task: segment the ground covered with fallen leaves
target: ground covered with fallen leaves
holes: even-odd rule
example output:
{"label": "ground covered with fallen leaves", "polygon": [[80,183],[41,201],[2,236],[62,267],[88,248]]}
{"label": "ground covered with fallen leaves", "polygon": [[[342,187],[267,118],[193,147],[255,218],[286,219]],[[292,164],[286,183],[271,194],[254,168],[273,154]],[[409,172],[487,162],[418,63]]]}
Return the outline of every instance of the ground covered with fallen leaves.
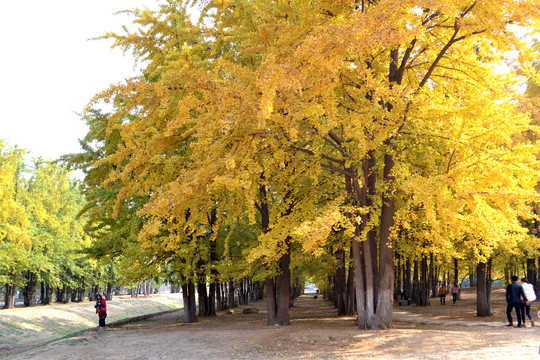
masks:
{"label": "ground covered with fallen leaves", "polygon": [[[231,314],[220,312],[216,318],[203,318],[196,324],[183,324],[181,311],[170,313],[144,321],[129,324],[100,331],[87,331],[14,354],[9,355],[8,359],[86,359],[94,357],[110,359],[375,359],[531,359],[540,358],[539,351],[540,339],[538,335],[539,327],[513,328],[479,325],[488,322],[502,324],[506,322],[504,295],[504,288],[494,289],[492,301],[493,316],[489,318],[476,318],[475,313],[476,305],[474,292],[468,289],[463,291],[462,297],[455,306],[450,301],[442,307],[436,299],[432,299],[432,305],[427,307],[396,307],[396,310],[417,313],[424,319],[433,319],[453,321],[451,325],[437,324],[422,324],[395,319],[393,328],[389,330],[358,330],[353,317],[338,317],[334,308],[321,297],[303,296],[297,300],[291,311],[291,327],[267,327],[264,301],[249,305],[259,309],[260,313],[244,314],[238,308]],[[455,325],[456,320],[480,322],[474,326]],[[538,310],[534,303],[534,317],[539,320],[536,314]]]}

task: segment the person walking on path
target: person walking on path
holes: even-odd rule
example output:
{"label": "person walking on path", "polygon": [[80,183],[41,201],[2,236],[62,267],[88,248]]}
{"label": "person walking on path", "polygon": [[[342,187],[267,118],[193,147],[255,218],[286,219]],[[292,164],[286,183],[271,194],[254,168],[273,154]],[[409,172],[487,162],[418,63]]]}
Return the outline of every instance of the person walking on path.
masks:
{"label": "person walking on path", "polygon": [[443,283],[439,289],[438,291],[439,293],[440,301],[441,305],[445,305],[445,301],[447,290],[447,289],[444,283]]}
{"label": "person walking on path", "polygon": [[525,325],[525,314],[529,319],[532,327],[536,326],[535,325],[530,313],[531,304],[536,298],[536,294],[533,285],[529,282],[527,278],[522,278],[522,286],[526,297],[528,301],[521,301],[521,309],[522,321]]}
{"label": "person walking on path", "polygon": [[107,316],[106,310],[107,310],[106,302],[104,298],[103,298],[101,294],[97,294],[96,297],[96,301],[95,308],[99,318],[99,329],[103,329],[106,327],[105,323],[105,319]]}
{"label": "person walking on path", "polygon": [[451,291],[453,303],[455,306],[458,297],[459,291],[459,287],[457,283],[454,283],[451,289]]}
{"label": "person walking on path", "polygon": [[525,294],[522,286],[517,282],[519,278],[515,275],[511,276],[512,283],[507,286],[506,291],[507,313],[508,322],[509,322],[506,326],[513,327],[512,310],[515,308],[518,321],[517,327],[522,327],[521,320],[522,320],[521,313],[521,299],[527,301],[527,298]]}

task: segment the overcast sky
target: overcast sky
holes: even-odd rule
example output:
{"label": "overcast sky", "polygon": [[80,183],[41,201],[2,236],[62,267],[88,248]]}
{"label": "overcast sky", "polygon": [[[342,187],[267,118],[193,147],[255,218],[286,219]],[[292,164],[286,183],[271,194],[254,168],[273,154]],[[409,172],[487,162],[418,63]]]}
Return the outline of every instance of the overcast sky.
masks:
{"label": "overcast sky", "polygon": [[125,14],[113,16],[116,11],[144,6],[155,7],[156,0],[48,0],[6,1],[1,2],[0,38],[2,47],[0,58],[0,139],[4,139],[10,147],[17,146],[25,148],[31,157],[41,156],[46,159],[55,159],[64,154],[79,151],[78,139],[84,137],[87,128],[78,115],[94,94],[133,75],[133,59],[124,55],[119,49],[110,50],[111,41],[87,41],[88,38],[99,36],[109,30],[120,31],[122,24],[131,24],[131,18]]}

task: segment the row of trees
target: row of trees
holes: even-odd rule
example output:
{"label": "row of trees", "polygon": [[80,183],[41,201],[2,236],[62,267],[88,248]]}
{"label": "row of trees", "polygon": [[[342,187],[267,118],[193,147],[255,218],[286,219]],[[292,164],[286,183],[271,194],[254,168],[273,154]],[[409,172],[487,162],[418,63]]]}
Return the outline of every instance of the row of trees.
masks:
{"label": "row of trees", "polygon": [[[90,239],[83,231],[84,217],[78,216],[85,202],[75,183],[70,178],[66,167],[52,162],[35,159],[32,165],[25,165],[24,152],[17,148],[9,148],[0,140],[0,285],[3,289],[5,308],[13,308],[16,292],[21,290],[25,306],[31,306],[37,301],[44,305],[56,300],[60,302],[81,301],[88,291],[92,295],[102,283],[108,279],[107,268],[87,258],[85,250],[90,244]],[[39,292],[39,298],[35,295]]]}
{"label": "row of trees", "polygon": [[[390,328],[395,289],[401,290],[412,260],[426,275],[429,269],[452,269],[455,260],[477,266],[481,303],[489,304],[486,281],[497,264],[516,256],[534,257],[539,246],[527,222],[535,217],[533,204],[537,201],[538,160],[537,128],[530,119],[534,104],[518,90],[520,83],[536,77],[532,63],[538,55],[518,33],[533,31],[540,23],[535,1],[412,0],[408,1],[193,1],[202,6],[201,21],[192,24],[183,1],[167,0],[156,10],[134,10],[136,30],[103,36],[141,60],[142,75],[98,93],[84,115],[90,129],[82,143],[84,151],[66,159],[86,172],[83,192],[88,200],[86,233],[94,239],[92,254],[116,262],[122,274],[137,279],[161,276],[182,286],[186,321],[196,321],[195,288],[199,295],[199,315],[212,315],[225,283],[230,291],[240,279],[250,284],[265,284],[268,324],[287,325],[292,289],[308,276],[327,281],[335,276],[344,311],[357,313],[359,328]],[[100,112],[101,101],[113,105],[111,113]]]}

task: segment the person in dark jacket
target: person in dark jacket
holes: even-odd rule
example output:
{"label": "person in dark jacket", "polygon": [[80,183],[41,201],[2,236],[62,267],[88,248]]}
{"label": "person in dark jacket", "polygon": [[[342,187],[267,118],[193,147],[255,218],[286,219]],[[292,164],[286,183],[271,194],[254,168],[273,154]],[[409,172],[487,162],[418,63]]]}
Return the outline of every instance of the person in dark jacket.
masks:
{"label": "person in dark jacket", "polygon": [[107,310],[106,304],[106,300],[103,298],[101,294],[97,294],[96,297],[96,303],[94,306],[98,315],[99,319],[99,329],[104,329],[106,328],[105,319],[107,315],[106,309]]}
{"label": "person in dark jacket", "polygon": [[517,282],[519,278],[515,275],[511,276],[512,283],[507,286],[506,291],[507,313],[508,322],[509,322],[507,326],[513,326],[512,311],[515,308],[518,321],[517,327],[522,327],[521,322],[521,298],[527,302],[527,299],[522,286]]}

